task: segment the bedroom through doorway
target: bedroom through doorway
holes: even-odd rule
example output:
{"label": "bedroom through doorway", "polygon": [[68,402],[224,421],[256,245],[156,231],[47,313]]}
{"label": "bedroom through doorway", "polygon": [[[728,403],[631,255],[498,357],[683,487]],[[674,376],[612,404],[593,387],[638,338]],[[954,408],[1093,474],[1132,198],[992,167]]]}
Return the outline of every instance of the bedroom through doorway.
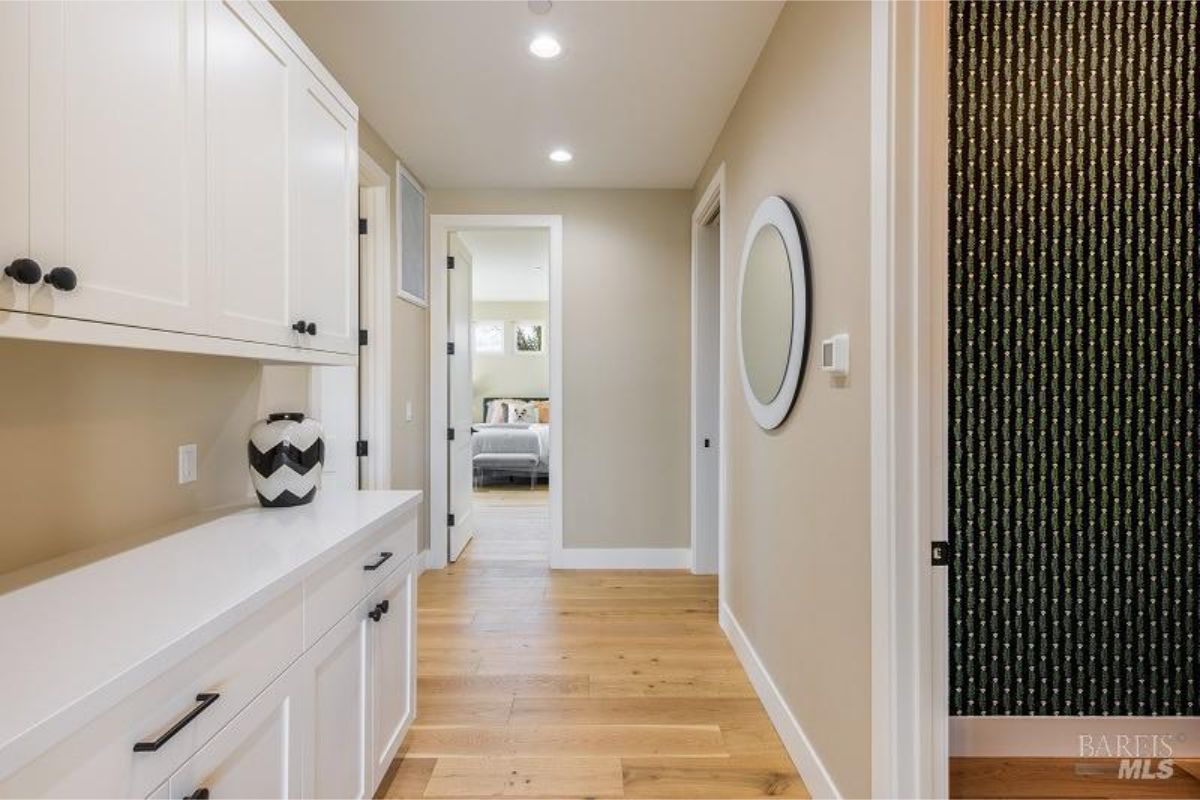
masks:
{"label": "bedroom through doorway", "polygon": [[548,561],[550,552],[549,489],[551,480],[550,455],[553,415],[550,395],[549,230],[542,228],[497,228],[458,231],[454,245],[468,253],[471,263],[470,346],[472,413],[470,441],[474,538],[463,555],[473,560]]}

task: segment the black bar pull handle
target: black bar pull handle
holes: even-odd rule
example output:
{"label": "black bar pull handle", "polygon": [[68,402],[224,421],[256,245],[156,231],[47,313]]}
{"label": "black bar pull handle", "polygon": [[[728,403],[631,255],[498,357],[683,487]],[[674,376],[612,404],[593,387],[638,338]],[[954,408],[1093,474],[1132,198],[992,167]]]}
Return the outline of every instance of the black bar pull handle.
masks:
{"label": "black bar pull handle", "polygon": [[195,790],[192,794],[184,796],[183,800],[209,800],[210,793],[207,787],[202,787]]}
{"label": "black bar pull handle", "polygon": [[201,693],[196,695],[196,706],[158,738],[151,742],[137,742],[133,747],[133,752],[155,752],[165,745],[174,736],[208,708],[220,697],[219,693]]}
{"label": "black bar pull handle", "polygon": [[364,565],[363,569],[366,571],[372,571],[376,570],[384,564],[389,559],[393,556],[393,552],[381,552],[378,561],[372,564]]}

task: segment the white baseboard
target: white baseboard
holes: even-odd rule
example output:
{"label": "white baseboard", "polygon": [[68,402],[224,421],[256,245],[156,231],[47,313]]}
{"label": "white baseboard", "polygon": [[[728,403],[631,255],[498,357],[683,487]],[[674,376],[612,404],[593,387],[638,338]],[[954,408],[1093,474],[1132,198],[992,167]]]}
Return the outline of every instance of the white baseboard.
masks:
{"label": "white baseboard", "polygon": [[418,564],[419,574],[422,574],[429,569],[430,559],[431,555],[430,550],[427,548],[418,552]]}
{"label": "white baseboard", "polygon": [[691,563],[691,552],[689,548],[564,548],[553,553],[551,557],[551,567],[558,569],[688,569]]}
{"label": "white baseboard", "polygon": [[842,798],[836,784],[774,683],[770,675],[728,606],[722,602],[719,611],[719,620],[754,688],[812,798]]}
{"label": "white baseboard", "polygon": [[1150,740],[1144,738],[1139,741],[1132,737],[1170,737],[1173,758],[1200,758],[1200,717],[1170,716],[1147,717],[1123,716],[1024,717],[1004,716],[957,716],[949,719],[950,752],[953,757],[1051,757],[1080,758],[1080,736],[1090,736],[1092,745],[1098,745],[1102,736],[1110,748],[1117,747],[1117,737],[1124,736],[1130,747],[1138,747]]}

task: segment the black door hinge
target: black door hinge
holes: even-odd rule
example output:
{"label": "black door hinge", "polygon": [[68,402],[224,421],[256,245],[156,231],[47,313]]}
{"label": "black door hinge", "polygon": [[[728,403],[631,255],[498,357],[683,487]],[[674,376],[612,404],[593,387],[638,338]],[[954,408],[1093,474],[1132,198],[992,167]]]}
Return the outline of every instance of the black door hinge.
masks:
{"label": "black door hinge", "polygon": [[447,525],[453,527],[455,524],[455,516],[453,513],[449,513],[447,519]]}
{"label": "black door hinge", "polygon": [[453,427],[447,429],[447,441],[454,441],[456,437],[455,430]]}
{"label": "black door hinge", "polygon": [[950,562],[951,552],[950,546],[948,541],[933,541],[931,544],[931,564],[934,566],[949,566]]}
{"label": "black door hinge", "polygon": [[447,269],[455,269],[455,256],[447,256]]}
{"label": "black door hinge", "polygon": [[360,457],[367,456],[369,451],[367,440],[358,440],[356,443],[356,455]]}
{"label": "black door hinge", "polygon": [[359,218],[358,223],[358,229],[359,235],[366,235],[368,231],[368,222],[366,218]]}
{"label": "black door hinge", "polygon": [[367,329],[360,329],[358,339],[359,346],[366,346],[368,343],[368,333]]}
{"label": "black door hinge", "polygon": [[447,342],[447,355],[455,355],[455,342]]}

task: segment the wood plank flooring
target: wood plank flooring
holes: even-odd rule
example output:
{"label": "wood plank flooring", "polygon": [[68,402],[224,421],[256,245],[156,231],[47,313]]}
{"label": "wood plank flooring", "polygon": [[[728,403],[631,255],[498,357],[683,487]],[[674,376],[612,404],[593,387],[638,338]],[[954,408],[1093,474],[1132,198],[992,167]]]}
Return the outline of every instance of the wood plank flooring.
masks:
{"label": "wood plank flooring", "polygon": [[524,488],[490,490],[476,494],[479,533],[456,565],[421,576],[419,594],[418,716],[379,795],[388,798],[701,798],[808,797],[804,787],[716,620],[716,580],[683,572],[640,571],[553,571],[549,569],[547,491]]}

